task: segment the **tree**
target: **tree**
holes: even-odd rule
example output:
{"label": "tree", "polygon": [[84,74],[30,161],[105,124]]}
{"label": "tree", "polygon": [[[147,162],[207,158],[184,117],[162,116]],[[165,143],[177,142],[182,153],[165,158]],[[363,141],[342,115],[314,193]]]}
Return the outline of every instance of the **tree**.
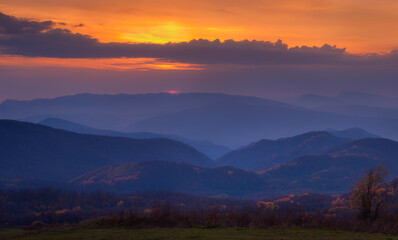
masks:
{"label": "tree", "polygon": [[386,193],[385,184],[386,176],[388,175],[388,171],[386,170],[384,166],[380,166],[374,169],[370,169],[365,171],[365,176],[357,182],[353,191],[350,197],[350,203],[352,208],[359,209],[359,216],[363,219],[368,220],[372,222],[378,218],[381,208],[385,200],[385,191]]}

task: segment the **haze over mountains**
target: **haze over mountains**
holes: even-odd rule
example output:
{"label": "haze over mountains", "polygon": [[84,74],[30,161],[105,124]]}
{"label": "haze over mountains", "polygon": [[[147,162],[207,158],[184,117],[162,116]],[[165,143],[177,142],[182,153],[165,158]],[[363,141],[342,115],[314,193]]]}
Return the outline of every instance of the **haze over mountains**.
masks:
{"label": "haze over mountains", "polygon": [[[262,140],[258,142],[228,153],[215,162],[188,145],[164,138],[158,139],[139,139],[81,134],[52,128],[37,124],[1,119],[0,124],[0,188],[31,188],[49,186],[67,189],[78,189],[84,191],[101,190],[122,193],[130,193],[138,191],[167,190],[210,196],[226,196],[256,198],[278,196],[285,194],[310,192],[323,193],[341,193],[349,190],[366,169],[382,164],[388,167],[392,177],[398,177],[398,166],[396,156],[398,156],[398,142],[386,139],[376,138],[351,139],[337,137],[325,131],[311,132],[293,137],[275,140]],[[218,167],[216,165],[231,165]]]}
{"label": "haze over mountains", "polygon": [[358,179],[362,177],[365,170],[377,167],[379,164],[384,166],[390,171],[390,179],[398,176],[398,142],[387,139],[365,138],[367,139],[360,139],[336,146],[317,155],[308,156],[301,156],[282,164],[272,167],[262,173],[272,178],[276,178],[287,183],[293,184],[298,188],[305,186],[311,186],[313,192],[322,191],[334,191],[339,192],[344,191],[348,191]]}
{"label": "haze over mountains", "polygon": [[382,96],[355,92],[343,92],[335,96],[322,96],[314,94],[309,94],[303,95],[297,98],[287,100],[286,102],[318,111],[341,114],[352,116],[383,118],[389,118],[398,119],[398,98],[390,98]]}
{"label": "haze over mountains", "polygon": [[39,124],[55,128],[62,129],[74,132],[86,134],[100,135],[107,136],[115,136],[136,139],[166,138],[178,141],[184,143],[193,147],[204,154],[213,159],[221,156],[230,151],[231,149],[225,146],[215,144],[209,141],[205,140],[194,140],[175,135],[169,134],[160,134],[148,132],[138,132],[128,133],[116,131],[108,130],[97,129],[86,126],[69,121],[57,118],[47,118],[39,122]]}
{"label": "haze over mountains", "polygon": [[204,166],[209,167],[214,166],[214,162],[204,155],[188,145],[175,141],[163,138],[161,139],[133,139],[118,137],[114,137],[79,134],[62,130],[55,129],[40,125],[8,120],[0,120],[0,178],[10,179],[23,178],[38,178],[48,180],[58,180],[62,181],[70,179],[86,172],[103,166],[156,160],[186,162],[199,166]]}
{"label": "haze over mountains", "polygon": [[375,135],[358,128],[352,128],[339,131],[331,129],[324,131],[315,131],[287,138],[283,138],[275,140],[270,140],[264,139],[228,153],[216,160],[218,165],[226,165],[248,170],[257,171],[265,170],[273,166],[284,163],[299,156],[308,155],[320,154],[328,150],[345,143],[351,142],[352,140],[366,138],[380,138]]}
{"label": "haze over mountains", "polygon": [[[26,121],[39,122],[47,118],[59,118],[94,128],[116,130],[120,132],[150,132],[159,134],[176,135],[194,140],[207,140],[220,145],[236,148],[261,139],[274,139],[296,135],[311,131],[333,128],[342,129],[357,127],[365,129],[377,135],[394,139],[398,139],[398,118],[393,114],[380,114],[368,116],[328,112],[323,109],[310,109],[281,102],[259,98],[221,94],[197,93],[189,93],[175,94],[160,93],[156,94],[145,94],[129,95],[125,94],[111,95],[82,94],[51,99],[40,99],[29,101],[22,101],[8,100],[0,104],[0,118],[17,119]],[[362,99],[357,97],[356,103]],[[379,104],[377,100],[372,106]]]}
{"label": "haze over mountains", "polygon": [[[318,155],[303,155],[281,164],[275,165],[267,170],[257,173],[228,166],[224,166],[211,169],[198,167],[181,163],[165,162],[146,162],[104,167],[90,172],[70,181],[85,189],[100,189],[111,190],[123,193],[131,191],[165,190],[176,191],[206,195],[221,195],[239,197],[262,197],[279,196],[285,194],[311,192],[333,194],[340,194],[350,190],[366,169],[373,168],[380,164],[384,165],[390,170],[391,178],[398,177],[398,162],[396,158],[398,154],[398,143],[387,139],[378,139],[367,138],[347,142],[331,148]],[[242,157],[241,162],[249,158]]]}
{"label": "haze over mountains", "polygon": [[35,99],[30,101],[8,100],[4,101],[0,106],[0,117],[14,119],[24,119],[35,121],[50,117],[56,117],[93,127],[103,129],[122,130],[134,122],[151,117],[178,111],[225,102],[232,102],[268,106],[276,105],[281,107],[290,105],[285,103],[259,98],[243,96],[238,96],[214,93],[198,93],[176,94],[161,93],[143,94],[128,94],[106,95],[84,93],[76,95],[66,96],[50,99]]}
{"label": "haze over mountains", "polygon": [[284,138],[273,141],[271,140],[262,140],[245,147],[230,152],[218,159],[217,162],[220,165],[226,165],[253,171],[259,171],[267,169],[278,164],[284,163],[298,156],[316,154],[338,145],[348,142],[350,140],[336,137],[326,132],[310,132],[308,133],[288,138]]}
{"label": "haze over mountains", "polygon": [[341,92],[340,94],[333,96],[325,96],[314,94],[307,94],[300,96],[296,98],[289,99],[285,101],[295,105],[312,108],[316,107],[336,105],[359,105],[371,107],[377,107],[391,109],[395,108],[396,110],[398,107],[398,98],[393,98],[371,94],[358,92]]}
{"label": "haze over mountains", "polygon": [[[382,164],[390,170],[392,177],[398,177],[398,143],[393,139],[398,139],[398,118],[394,118],[393,100],[375,96],[363,99],[364,95],[356,93],[344,93],[332,99],[316,96],[314,101],[306,95],[299,100],[307,99],[306,107],[276,101],[252,97],[199,93],[175,94],[160,93],[135,95],[105,95],[83,94],[52,99],[41,99],[29,101],[6,101],[0,105],[1,118],[22,119],[33,123],[10,120],[0,120],[0,188],[36,187],[49,186],[86,191],[101,190],[123,193],[158,190],[177,191],[208,196],[259,197],[308,192],[338,194],[349,190],[366,169]],[[378,109],[380,115],[369,116],[353,113],[345,114],[316,110],[323,107],[325,102],[334,106],[345,107],[352,103],[361,103],[367,108]],[[386,101],[391,101],[387,112],[379,111]]]}

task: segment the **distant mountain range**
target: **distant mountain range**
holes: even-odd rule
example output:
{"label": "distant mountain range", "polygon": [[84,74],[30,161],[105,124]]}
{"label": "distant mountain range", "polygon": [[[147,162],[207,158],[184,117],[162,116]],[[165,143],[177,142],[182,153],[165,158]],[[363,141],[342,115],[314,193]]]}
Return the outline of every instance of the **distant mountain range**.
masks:
{"label": "distant mountain range", "polygon": [[[376,167],[380,164],[384,165],[390,172],[390,179],[398,176],[398,143],[387,139],[366,138],[342,143],[334,147],[325,148],[321,154],[300,156],[281,164],[276,165],[265,171],[257,172],[249,171],[227,166],[215,168],[203,168],[177,162],[146,162],[104,167],[84,174],[70,181],[70,183],[87,190],[99,189],[124,193],[138,191],[161,190],[184,192],[210,196],[216,195],[221,196],[246,197],[255,198],[279,196],[292,193],[317,193],[340,194],[351,190],[357,180],[363,176],[365,170]],[[322,133],[310,133],[316,138],[330,138],[330,136],[322,136]],[[309,149],[311,144],[302,147]],[[240,161],[246,161],[243,157]]]}
{"label": "distant mountain range", "polygon": [[[283,103],[256,98],[216,94],[149,94],[145,95],[79,95],[56,99],[27,101],[28,102],[8,101],[0,105],[0,114],[19,116],[36,119],[49,115],[65,116],[66,120],[58,118],[41,118],[39,124],[8,120],[0,120],[0,188],[11,188],[48,186],[89,191],[98,189],[123,193],[159,190],[176,191],[209,196],[225,196],[259,198],[306,192],[338,194],[349,190],[365,170],[383,163],[391,173],[391,178],[398,176],[398,142],[377,136],[398,136],[398,120],[393,118],[349,116],[320,112]],[[115,122],[119,116],[125,128],[134,133],[99,129],[92,126]],[[199,141],[190,139],[206,139],[241,148],[228,152],[227,148],[207,141]],[[200,151],[214,157],[226,153],[214,162]],[[44,114],[39,117],[31,114],[42,110]],[[87,126],[80,123],[87,121],[96,123]],[[141,107],[135,101],[145,101]],[[83,120],[73,122],[68,117]],[[131,103],[118,105],[123,100]],[[312,131],[316,129],[327,129],[323,131]],[[102,119],[106,114],[109,118]],[[361,126],[367,126],[365,131]]]}
{"label": "distant mountain range", "polygon": [[[355,127],[365,129],[377,135],[398,140],[398,122],[394,109],[380,110],[380,105],[383,101],[372,98],[378,104],[372,104],[363,97],[353,96],[356,94],[348,94],[357,100],[351,102],[363,101],[366,108],[378,108],[377,113],[365,115],[353,114],[349,112],[335,112],[324,109],[307,108],[290,104],[260,98],[221,94],[199,93],[191,93],[173,94],[159,93],[157,94],[145,94],[129,95],[125,94],[111,95],[82,94],[51,99],[38,99],[30,101],[24,101],[8,100],[0,104],[0,118],[19,119],[36,123],[48,118],[59,118],[88,126],[92,128],[116,130],[120,132],[150,132],[165,135],[175,135],[194,140],[207,140],[220,145],[236,148],[261,139],[276,139],[296,135],[310,131],[330,128],[343,129]],[[339,99],[346,102],[347,94],[343,94]]]}
{"label": "distant mountain range", "polygon": [[292,137],[279,139],[274,141],[270,140],[262,140],[245,147],[230,152],[218,159],[217,162],[220,165],[226,165],[253,171],[258,171],[265,170],[271,167],[288,161],[299,156],[306,155],[317,154],[338,145],[348,142],[350,140],[336,137],[326,132],[310,132],[308,133]]}
{"label": "distant mountain range", "polygon": [[64,119],[96,128],[103,129],[120,130],[125,128],[134,122],[152,117],[174,112],[225,102],[232,102],[266,106],[270,105],[283,107],[289,105],[285,103],[254,97],[229,95],[225,94],[209,93],[196,93],[172,94],[164,93],[142,94],[120,94],[114,95],[102,94],[93,94],[86,93],[74,95],[59,97],[51,99],[36,99],[29,101],[11,100],[7,100],[0,104],[0,118],[17,119],[28,121],[37,122],[41,121],[46,118],[53,117]]}
{"label": "distant mountain range", "polygon": [[303,109],[299,109],[287,107],[259,106],[230,103],[219,104],[167,114],[147,119],[133,123],[128,129],[131,131],[152,131],[162,133],[172,133],[197,139],[208,139],[217,143],[222,143],[236,148],[243,145],[248,142],[257,141],[264,138],[271,139],[275,139],[286,136],[290,136],[318,129],[324,129],[331,128],[342,129],[354,127],[360,127],[374,132],[379,135],[386,136],[394,139],[398,139],[398,119],[371,118],[347,116],[331,113],[325,113]]}
{"label": "distant mountain range", "polygon": [[394,178],[398,176],[398,142],[386,139],[367,138],[352,141],[335,147],[326,151],[321,155],[305,156],[301,156],[282,164],[272,167],[262,173],[272,179],[277,179],[286,183],[293,189],[298,189],[311,186],[313,192],[341,192],[346,191],[352,188],[354,183],[362,176],[364,171],[376,167],[381,164],[385,166],[390,173],[390,178]]}
{"label": "distant mountain range", "polygon": [[0,120],[0,178],[8,179],[25,178],[37,178],[47,180],[52,180],[65,181],[78,176],[86,172],[103,166],[155,160],[184,162],[198,166],[211,167],[215,165],[208,157],[187,145],[173,140],[165,139],[133,139],[118,137],[101,136],[80,134],[52,128],[40,125],[9,120]]}
{"label": "distant mountain range", "polygon": [[231,150],[231,149],[225,146],[215,144],[209,141],[203,140],[194,140],[175,135],[158,134],[154,133],[146,132],[140,132],[128,133],[109,130],[105,130],[92,128],[84,125],[61,119],[57,118],[48,118],[39,122],[39,124],[51,127],[65,130],[79,133],[88,134],[108,136],[115,136],[136,139],[166,138],[178,141],[184,143],[193,147],[204,154],[213,159],[217,158],[223,155]]}
{"label": "distant mountain range", "polygon": [[253,171],[258,171],[265,170],[275,165],[284,163],[299,156],[319,154],[331,149],[336,146],[349,142],[354,139],[369,138],[377,138],[377,136],[358,128],[352,128],[339,131],[331,129],[323,131],[310,132],[292,137],[275,140],[270,140],[264,139],[228,153],[216,160],[219,165],[226,165]]}
{"label": "distant mountain range", "polygon": [[287,100],[288,103],[300,106],[311,108],[315,108],[325,106],[351,105],[352,106],[363,106],[384,108],[391,109],[398,109],[398,98],[391,98],[377,95],[358,92],[342,92],[335,96],[325,96],[314,94],[306,94],[299,97]]}
{"label": "distant mountain range", "polygon": [[343,92],[335,96],[324,96],[313,94],[307,94],[293,99],[287,100],[288,103],[299,106],[308,108],[317,111],[340,114],[351,116],[381,118],[389,118],[398,119],[398,99],[390,98],[382,96],[355,92]]}
{"label": "distant mountain range", "polygon": [[363,171],[381,164],[385,165],[391,173],[391,177],[398,177],[398,142],[379,138],[369,138],[353,140],[334,136],[327,132],[311,132],[297,136],[273,141],[263,140],[225,155],[222,159],[228,159],[237,154],[231,163],[253,171],[250,171],[229,166],[216,167],[214,162],[190,146],[168,139],[138,139],[80,134],[35,124],[8,120],[0,120],[0,188],[34,188],[48,186],[66,189],[76,189],[88,191],[101,190],[122,193],[159,190],[177,191],[209,196],[225,196],[259,198],[264,197],[280,196],[285,194],[310,192],[336,194],[350,190],[357,179],[363,175]]}

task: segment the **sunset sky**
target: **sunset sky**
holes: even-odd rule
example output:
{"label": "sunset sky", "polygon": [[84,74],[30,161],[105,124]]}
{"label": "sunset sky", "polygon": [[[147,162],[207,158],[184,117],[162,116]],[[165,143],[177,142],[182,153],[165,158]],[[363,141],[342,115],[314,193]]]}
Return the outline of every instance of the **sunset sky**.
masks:
{"label": "sunset sky", "polygon": [[306,0],[298,1],[286,0],[274,1],[266,0],[230,1],[218,0],[190,1],[72,0],[65,1],[43,0],[1,0],[0,5],[0,101],[8,98],[27,99],[38,97],[47,97],[84,92],[113,93],[125,92],[131,93],[167,91],[213,91],[269,97],[283,97],[312,92],[331,94],[346,90],[357,90],[393,96],[398,90],[397,78],[398,58],[398,0]]}

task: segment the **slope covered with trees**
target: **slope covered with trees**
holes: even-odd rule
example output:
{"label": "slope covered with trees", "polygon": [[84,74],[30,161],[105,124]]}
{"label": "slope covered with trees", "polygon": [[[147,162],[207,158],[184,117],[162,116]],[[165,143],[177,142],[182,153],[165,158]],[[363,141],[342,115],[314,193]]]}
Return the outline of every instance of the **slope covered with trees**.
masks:
{"label": "slope covered with trees", "polygon": [[175,141],[167,139],[131,139],[119,137],[111,137],[79,134],[35,124],[8,120],[0,120],[0,178],[8,179],[23,178],[38,178],[46,180],[50,180],[67,181],[84,173],[103,166],[155,160],[184,162],[199,166],[210,167],[214,166],[214,162],[204,155],[188,145]]}

